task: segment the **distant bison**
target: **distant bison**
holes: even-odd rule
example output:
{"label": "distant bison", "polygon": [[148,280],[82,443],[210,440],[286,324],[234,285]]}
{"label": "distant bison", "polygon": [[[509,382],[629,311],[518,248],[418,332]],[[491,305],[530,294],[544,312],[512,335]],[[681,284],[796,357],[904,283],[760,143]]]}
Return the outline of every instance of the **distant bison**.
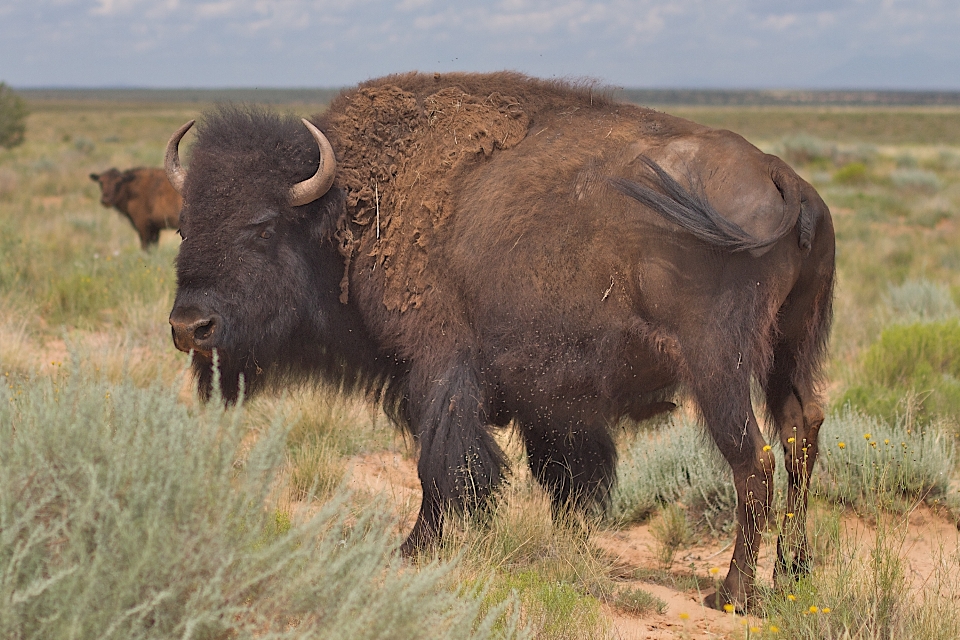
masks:
{"label": "distant bison", "polygon": [[140,167],[121,172],[114,167],[101,174],[90,174],[91,180],[99,183],[101,188],[101,202],[104,207],[114,207],[122,213],[130,220],[140,237],[141,247],[145,250],[158,243],[160,231],[164,229],[177,229],[179,225],[179,215],[182,204],[181,196],[170,184],[163,169]]}
{"label": "distant bison", "polygon": [[178,144],[192,122],[172,135],[165,160],[170,180],[184,196],[175,304],[170,315],[174,344],[191,353],[201,395],[210,396],[218,360],[225,400],[266,387],[319,379],[348,390],[370,390],[418,445],[422,503],[404,553],[432,544],[441,534],[445,509],[483,505],[503,480],[506,462],[491,429],[513,425],[523,440],[531,473],[551,495],[555,512],[603,507],[615,478],[616,451],[609,427],[624,415],[640,419],[671,409],[679,391],[695,402],[707,431],[730,464],[738,496],[736,539],[728,574],[709,605],[747,607],[754,590],[757,553],[771,508],[775,459],[761,432],[751,401],[751,380],[760,383],[775,437],[785,453],[788,488],[776,562],[777,575],[798,575],[810,569],[804,516],[822,416],[816,389],[830,323],[834,274],[834,234],[829,210],[812,187],[781,161],[733,134],[601,96],[589,88],[503,74],[399,75],[367,82],[340,95],[323,114],[303,123],[260,110],[225,107],[204,117],[187,172],[179,163]]}

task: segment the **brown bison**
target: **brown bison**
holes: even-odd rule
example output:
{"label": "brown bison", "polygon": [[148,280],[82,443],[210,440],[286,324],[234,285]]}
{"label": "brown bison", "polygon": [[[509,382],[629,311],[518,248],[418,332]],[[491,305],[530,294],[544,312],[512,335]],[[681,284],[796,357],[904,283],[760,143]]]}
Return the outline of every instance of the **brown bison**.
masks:
{"label": "brown bison", "polygon": [[114,167],[101,174],[90,174],[90,179],[99,183],[101,190],[101,204],[106,208],[114,207],[128,218],[139,234],[142,249],[147,250],[150,245],[157,245],[161,229],[177,229],[179,225],[179,215],[182,203],[181,195],[171,186],[163,169],[138,167],[121,172]]}
{"label": "brown bison", "polygon": [[172,135],[165,163],[171,181],[184,196],[175,303],[169,318],[176,347],[191,352],[201,394],[210,396],[217,361],[223,397],[229,402],[262,388],[315,379],[373,394],[419,446],[418,471],[423,491],[418,519],[401,550],[408,553],[434,542],[441,533],[445,509],[482,506],[504,479],[505,459],[491,432],[511,424],[523,438],[531,472],[552,498],[555,512],[603,508],[615,476],[616,453],[609,426],[625,415],[640,419],[670,409],[679,392],[694,400],[706,429],[731,467],[738,496],[736,542],[728,574],[709,605],[747,607],[753,595],[758,547],[771,510],[775,457],[763,436],[750,400],[752,379],[763,389],[773,435],[785,451],[788,482],[787,513],[778,544],[777,576],[797,575],[810,569],[805,523],[808,484],[823,416],[815,389],[830,322],[834,271],[834,234],[829,211],[814,189],[778,158],[763,153],[737,135],[601,96],[588,88],[501,72],[497,74],[401,75],[372,80],[341,94],[324,114],[303,122],[254,109],[226,107],[206,115],[197,135],[188,172],[179,163],[178,145],[192,121]]}

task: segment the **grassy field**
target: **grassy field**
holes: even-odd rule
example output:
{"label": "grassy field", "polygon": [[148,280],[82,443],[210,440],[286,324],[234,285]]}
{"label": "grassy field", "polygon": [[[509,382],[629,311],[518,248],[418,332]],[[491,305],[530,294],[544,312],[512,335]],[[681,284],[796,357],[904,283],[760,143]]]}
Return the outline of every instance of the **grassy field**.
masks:
{"label": "grassy field", "polygon": [[[18,638],[103,637],[500,637],[595,638],[613,634],[610,612],[642,618],[663,613],[656,597],[624,581],[611,559],[574,525],[553,527],[542,495],[518,472],[493,516],[483,523],[460,521],[437,556],[410,567],[393,554],[408,513],[392,513],[372,491],[343,492],[349,461],[385,452],[409,463],[413,454],[374,408],[312,388],[260,399],[226,412],[197,404],[185,374],[186,357],[171,347],[167,318],[173,297],[177,235],[166,230],[157,249],[144,254],[130,223],[98,203],[98,187],[87,175],[110,167],[159,166],[169,132],[204,110],[201,101],[35,98],[24,146],[0,151],[0,421],[0,636]],[[960,107],[657,106],[708,125],[734,129],[762,149],[782,156],[817,187],[833,211],[838,240],[838,288],[826,390],[831,414],[822,432],[824,454],[815,479],[814,548],[819,551],[816,572],[789,593],[765,590],[756,635],[811,638],[958,637],[960,609],[953,600],[959,558],[945,551],[935,576],[919,589],[909,588],[897,538],[907,517],[924,503],[945,519],[956,513],[958,468],[954,451],[960,412]],[[669,569],[677,550],[730,536],[731,482],[691,422],[680,419],[660,425],[623,428],[620,482],[604,532],[648,522],[661,544],[649,583],[679,580]],[[876,530],[866,557],[849,548],[839,523],[852,514],[868,519]],[[307,115],[322,107],[299,93],[272,107]],[[695,591],[712,579],[704,573],[682,588]],[[521,452],[512,440],[506,446],[519,469]]]}

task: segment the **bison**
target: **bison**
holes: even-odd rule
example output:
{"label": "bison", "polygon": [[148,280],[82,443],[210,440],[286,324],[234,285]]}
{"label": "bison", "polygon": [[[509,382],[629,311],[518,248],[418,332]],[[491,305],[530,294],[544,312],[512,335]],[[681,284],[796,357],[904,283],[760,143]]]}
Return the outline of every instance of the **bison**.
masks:
{"label": "bison", "polygon": [[368,81],[339,95],[322,115],[301,122],[253,108],[224,106],[204,116],[187,171],[179,162],[178,146],[193,120],[170,137],[165,164],[171,183],[184,195],[175,302],[169,319],[176,348],[191,353],[200,394],[210,397],[218,367],[222,398],[231,403],[244,394],[315,379],[373,395],[418,445],[422,501],[415,525],[400,550],[408,554],[437,541],[446,510],[483,506],[503,481],[507,465],[492,432],[511,425],[521,436],[532,475],[552,498],[554,513],[603,509],[614,479],[617,456],[610,426],[623,417],[645,418],[671,409],[680,394],[692,400],[708,433],[731,467],[738,498],[736,539],[728,574],[707,604],[747,608],[753,599],[758,545],[771,513],[775,457],[763,436],[751,402],[752,380],[762,389],[772,435],[784,450],[788,483],[786,513],[779,536],[775,577],[799,576],[811,567],[804,518],[823,414],[816,391],[831,318],[835,247],[831,215],[815,189],[778,158],[764,153],[737,135],[619,101],[588,87],[505,72],[493,74],[404,74]]}
{"label": "bison", "polygon": [[90,174],[90,179],[99,183],[101,190],[101,204],[107,208],[114,207],[130,220],[139,235],[142,249],[146,250],[159,242],[159,234],[162,229],[178,229],[182,200],[180,194],[171,186],[163,169],[137,167],[120,172],[116,167],[100,174]]}

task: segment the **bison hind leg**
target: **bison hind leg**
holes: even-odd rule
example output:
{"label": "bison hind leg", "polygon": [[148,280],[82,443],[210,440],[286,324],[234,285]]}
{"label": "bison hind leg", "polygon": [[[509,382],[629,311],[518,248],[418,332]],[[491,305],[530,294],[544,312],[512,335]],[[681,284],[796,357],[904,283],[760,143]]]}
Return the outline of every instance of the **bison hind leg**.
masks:
{"label": "bison hind leg", "polygon": [[591,424],[580,421],[556,422],[549,420],[541,420],[533,423],[521,423],[520,428],[525,443],[529,467],[535,479],[549,493],[555,523],[566,522],[571,514],[590,516],[599,514],[606,505],[615,475],[617,457],[615,445],[605,424]]}

